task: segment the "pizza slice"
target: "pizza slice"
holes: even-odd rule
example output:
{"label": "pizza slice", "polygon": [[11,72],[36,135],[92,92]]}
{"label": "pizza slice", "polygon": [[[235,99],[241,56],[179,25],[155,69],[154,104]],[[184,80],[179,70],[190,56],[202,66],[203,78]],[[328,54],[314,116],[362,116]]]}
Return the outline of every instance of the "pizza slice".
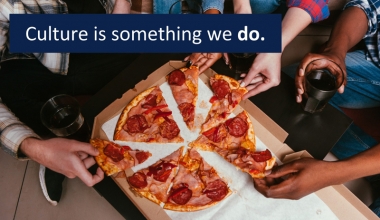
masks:
{"label": "pizza slice", "polygon": [[172,112],[169,108],[165,100],[159,87],[155,86],[141,93],[132,100],[123,110],[116,125],[114,136],[114,140],[141,142],[173,143],[183,142],[183,139],[180,135],[180,130],[177,124],[173,119]]}
{"label": "pizza slice", "polygon": [[162,202],[166,202],[168,197],[167,193],[172,181],[176,174],[178,169],[178,164],[183,152],[184,147],[182,147],[167,156],[168,157],[163,158],[147,168],[142,169],[136,172],[131,176],[127,177],[127,180],[132,189],[135,193],[152,201],[158,204]]}
{"label": "pizza slice", "polygon": [[195,111],[195,107],[197,102],[198,94],[198,80],[199,70],[197,66],[192,65],[188,68],[183,68],[174,70],[167,75],[167,81],[170,86],[172,93],[177,104],[184,121],[189,129],[193,131],[194,125]]}
{"label": "pizza slice", "polygon": [[133,150],[128,146],[121,146],[113,142],[96,138],[90,140],[90,144],[94,147],[99,150],[99,155],[94,157],[100,168],[105,172],[105,174],[109,176],[115,174],[142,163],[148,159],[152,154],[149,152],[137,150]]}
{"label": "pizza slice", "polygon": [[240,87],[239,82],[232,78],[222,75],[216,74],[210,78],[210,85],[214,94],[214,96],[209,100],[212,104],[211,109],[210,109],[205,121],[202,125],[201,129],[201,133],[205,132],[211,128],[216,126],[222,122],[224,122],[240,102],[244,94],[249,91],[244,87]]}
{"label": "pizza slice", "polygon": [[190,211],[195,211],[205,209],[218,203],[232,193],[225,180],[222,179],[217,173],[214,168],[207,163],[195,149],[189,149],[184,157],[179,161],[179,170],[172,182],[173,182],[172,188],[170,189],[168,199],[164,206],[164,209],[187,212]]}
{"label": "pizza slice", "polygon": [[231,118],[220,124],[204,132],[194,141],[189,144],[189,146],[208,151],[214,151],[241,170],[248,173],[255,178],[263,178],[265,175],[265,170],[268,170],[272,168],[276,160],[272,155],[270,151],[268,150],[261,152],[256,152],[255,137],[253,126],[248,114],[246,111],[243,111],[235,117]]}

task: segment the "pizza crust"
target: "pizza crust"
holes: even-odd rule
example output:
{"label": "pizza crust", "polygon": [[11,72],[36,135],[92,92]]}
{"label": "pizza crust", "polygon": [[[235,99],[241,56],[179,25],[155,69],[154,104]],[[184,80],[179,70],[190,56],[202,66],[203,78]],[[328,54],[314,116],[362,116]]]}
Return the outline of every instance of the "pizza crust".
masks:
{"label": "pizza crust", "polygon": [[138,105],[141,100],[142,100],[154,90],[156,89],[156,87],[152,87],[144,91],[135,97],[123,110],[116,125],[114,135],[114,140],[120,140],[121,138],[120,132],[123,130],[123,126],[126,122],[128,118],[128,114],[132,108]]}

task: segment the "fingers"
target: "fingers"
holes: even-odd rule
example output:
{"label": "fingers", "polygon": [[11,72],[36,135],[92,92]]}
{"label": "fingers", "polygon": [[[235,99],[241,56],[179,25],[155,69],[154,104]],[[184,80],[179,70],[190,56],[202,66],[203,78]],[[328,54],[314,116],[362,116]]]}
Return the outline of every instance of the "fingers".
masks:
{"label": "fingers", "polygon": [[260,74],[260,72],[257,68],[253,68],[251,67],[248,73],[242,81],[241,83],[241,87],[243,87],[249,85],[252,80],[258,75]]}
{"label": "fingers", "polygon": [[104,179],[104,172],[102,171],[100,167],[99,166],[95,175],[93,175],[89,172],[85,166],[86,164],[88,165],[91,163],[88,161],[83,161],[83,163],[84,165],[77,167],[78,170],[77,175],[87,186],[92,186]]}
{"label": "fingers", "polygon": [[243,96],[243,100],[244,100],[252,96],[254,96],[264,91],[265,91],[274,86],[274,84],[273,83],[269,83],[268,80],[270,79],[266,78],[263,83],[258,83],[257,86],[256,86],[251,90]]}
{"label": "fingers", "polygon": [[92,157],[88,157],[82,160],[82,161],[84,165],[86,168],[87,169],[88,169],[96,163],[95,159]]}
{"label": "fingers", "polygon": [[198,61],[201,56],[201,53],[192,53],[192,54],[185,58],[184,61],[191,61],[192,64],[194,64]]}
{"label": "fingers", "polygon": [[99,154],[98,150],[91,145],[92,144],[82,142],[78,142],[78,144],[76,144],[75,151],[77,151],[79,155],[79,152],[81,152],[81,154],[86,153],[92,156],[97,156]]}
{"label": "fingers", "polygon": [[227,53],[223,53],[223,58],[225,62],[226,65],[229,65],[230,63],[229,58]]}

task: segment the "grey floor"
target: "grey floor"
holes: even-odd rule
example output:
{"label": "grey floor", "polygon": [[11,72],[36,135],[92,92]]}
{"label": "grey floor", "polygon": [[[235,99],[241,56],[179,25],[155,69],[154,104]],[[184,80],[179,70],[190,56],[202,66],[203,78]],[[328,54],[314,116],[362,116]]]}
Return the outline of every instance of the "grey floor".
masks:
{"label": "grey floor", "polygon": [[0,219],[5,220],[30,220],[48,220],[52,219],[57,220],[78,219],[83,220],[87,219],[98,220],[112,219],[113,220],[124,219],[112,206],[91,187],[88,187],[77,178],[73,179],[66,179],[63,184],[64,187],[60,203],[56,206],[52,206],[45,199],[42,193],[39,183],[38,175],[39,165],[33,161],[18,161],[7,154],[2,150],[0,150],[0,165],[1,169],[0,178]]}

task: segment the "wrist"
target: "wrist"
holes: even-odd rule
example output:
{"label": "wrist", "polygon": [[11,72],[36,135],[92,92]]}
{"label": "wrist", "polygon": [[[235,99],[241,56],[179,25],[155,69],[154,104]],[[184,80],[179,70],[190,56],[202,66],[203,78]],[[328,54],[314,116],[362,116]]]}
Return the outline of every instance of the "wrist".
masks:
{"label": "wrist", "polygon": [[39,152],[39,139],[31,137],[30,137],[23,140],[19,148],[19,152],[36,161],[38,161],[37,156],[42,154],[37,153]]}

